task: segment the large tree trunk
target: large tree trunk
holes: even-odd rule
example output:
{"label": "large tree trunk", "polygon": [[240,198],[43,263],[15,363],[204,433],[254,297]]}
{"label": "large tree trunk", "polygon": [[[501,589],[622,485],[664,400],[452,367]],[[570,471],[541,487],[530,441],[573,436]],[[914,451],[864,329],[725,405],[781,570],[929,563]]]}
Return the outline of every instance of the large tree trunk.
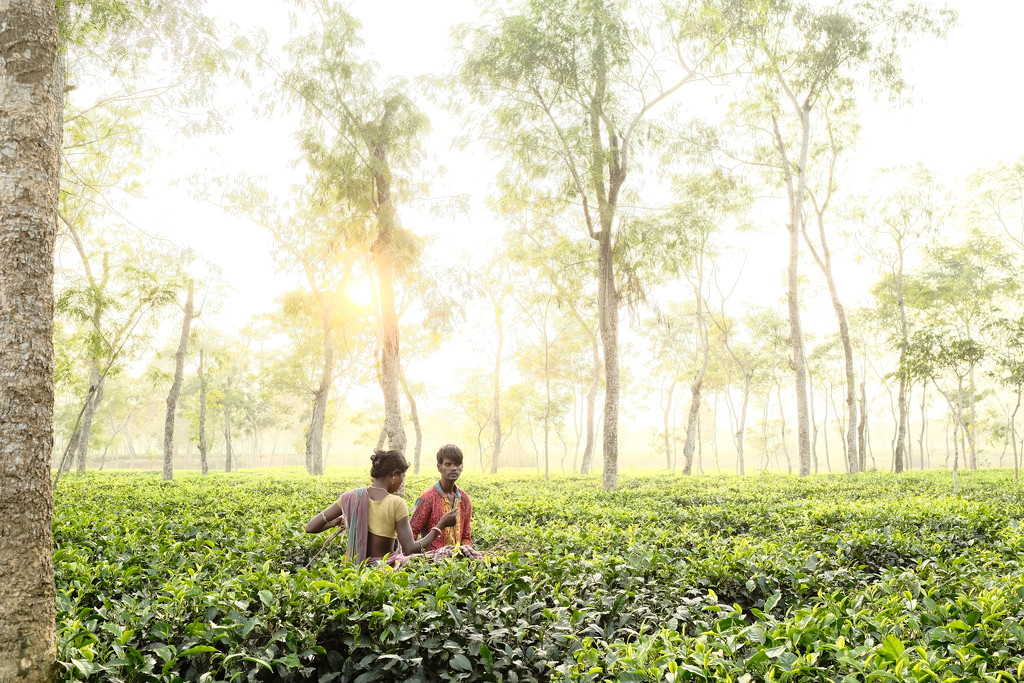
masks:
{"label": "large tree trunk", "polygon": [[618,476],[618,459],[617,438],[619,394],[618,329],[619,296],[615,283],[610,219],[600,235],[599,246],[599,315],[605,363],[605,393],[603,451],[603,488],[608,491],[617,488]]}
{"label": "large tree trunk", "polygon": [[905,467],[905,462],[907,438],[907,424],[908,420],[907,399],[908,383],[902,372],[899,380],[897,402],[897,430],[895,439],[894,458],[894,471],[900,473],[904,471]]}
{"label": "large tree trunk", "polygon": [[816,475],[819,471],[819,465],[817,447],[817,440],[819,431],[814,410],[815,400],[813,380],[809,372],[808,377],[809,411],[809,415],[812,428],[811,439],[811,450],[813,466],[813,470]]}
{"label": "large tree trunk", "polygon": [[973,365],[969,372],[969,386],[967,412],[964,429],[968,444],[970,455],[969,466],[971,470],[978,470],[976,427],[975,427],[977,418],[976,411],[976,397],[977,393],[975,381],[975,373]]}
{"label": "large tree trunk", "polygon": [[549,343],[545,320],[544,343],[544,362],[545,396],[544,431],[544,466],[545,480],[549,482],[550,476],[549,439],[550,431],[551,403],[552,405],[551,392],[550,361]]}
{"label": "large tree trunk", "polygon": [[325,332],[324,355],[324,362],[321,374],[321,381],[314,395],[310,424],[306,437],[306,468],[309,473],[315,475],[323,475],[323,438],[327,406],[330,389],[333,381],[333,348]]}
{"label": "large tree trunk", "polygon": [[[407,440],[402,420],[399,391],[401,367],[400,358],[398,319],[395,305],[394,282],[394,241],[397,224],[396,212],[391,195],[391,182],[387,148],[385,144],[379,143],[374,146],[374,180],[376,196],[376,214],[378,233],[373,249],[375,256],[380,289],[382,336],[381,361],[381,381],[384,403],[385,419],[389,448],[404,453],[406,448]],[[387,113],[381,125],[385,130],[389,125]]]}
{"label": "large tree trunk", "polygon": [[673,434],[670,429],[670,420],[672,412],[672,403],[674,388],[678,381],[673,377],[668,390],[663,407],[663,434],[666,459],[666,468],[672,471],[673,467],[672,454],[673,456],[672,441]]}
{"label": "large tree trunk", "polygon": [[183,379],[185,358],[191,323],[194,316],[194,283],[189,279],[188,287],[180,338],[176,354],[174,378],[166,400],[166,408],[163,445],[163,481],[173,480],[173,457],[175,420],[177,403]]}
{"label": "large tree trunk", "polygon": [[[857,437],[856,420],[857,410],[856,383],[853,348],[851,342],[849,324],[845,309],[839,298],[831,263],[831,255],[826,238],[823,215],[819,212],[818,221],[818,228],[821,251],[820,256],[804,230],[805,241],[808,245],[820,269],[825,277],[837,322],[844,355],[844,365],[846,384],[846,407],[848,419],[847,425],[847,453],[857,452]],[[851,460],[848,464],[848,471],[854,474],[859,471],[856,462]],[[825,210],[823,205],[820,212]]]}
{"label": "large tree trunk", "polygon": [[862,377],[860,388],[861,397],[860,404],[860,421],[858,427],[858,435],[859,439],[857,457],[859,458],[860,470],[866,469],[867,449],[867,440],[868,422],[866,387],[866,379]]}
{"label": "large tree trunk", "polygon": [[492,300],[495,310],[495,328],[498,332],[498,348],[495,352],[495,379],[494,383],[495,401],[494,410],[489,414],[492,421],[493,445],[490,454],[490,473],[494,474],[498,472],[498,460],[502,454],[502,354],[505,348],[505,331],[502,321],[502,302],[496,295]]}
{"label": "large tree trunk", "polygon": [[205,375],[204,362],[204,351],[200,348],[199,355],[199,364],[197,373],[200,384],[198,428],[198,445],[200,453],[201,472],[204,476],[208,474],[208,448],[206,438],[206,417],[207,403],[208,381]]}
{"label": "large tree trunk", "polygon": [[785,143],[777,124],[775,128],[776,141],[782,157],[788,195],[789,211],[789,256],[787,272],[787,297],[791,347],[797,410],[799,467],[800,476],[810,475],[810,432],[807,390],[807,374],[800,313],[798,268],[799,240],[804,219],[804,204],[806,193],[806,174],[809,144],[809,116],[807,110],[801,108],[799,112],[801,128],[801,148],[794,179],[785,150]]}
{"label": "large tree trunk", "polygon": [[963,390],[962,388],[963,382],[962,378],[958,378],[958,384],[957,399],[955,408],[954,423],[953,429],[954,429],[953,439],[954,443],[954,458],[952,471],[952,475],[954,488],[953,495],[958,497],[959,491],[959,478],[958,474],[959,468],[960,439],[958,433],[958,429],[962,422],[962,410]]}
{"label": "large tree trunk", "polygon": [[593,361],[591,383],[587,398],[586,411],[586,441],[580,469],[580,473],[584,475],[590,473],[595,447],[595,429],[596,401],[600,385],[600,370],[601,366],[599,341],[597,335],[593,335],[592,342]]}
{"label": "large tree trunk", "polygon": [[90,386],[80,426],[75,438],[76,468],[77,472],[85,472],[92,427],[96,412],[103,396],[105,376],[100,371],[100,360],[97,356],[92,361],[92,367],[90,373]]}
{"label": "large tree trunk", "polygon": [[234,466],[234,456],[231,426],[231,419],[229,406],[226,400],[223,406],[224,427],[225,447],[225,473],[232,473]]}
{"label": "large tree trunk", "polygon": [[0,201],[0,394],[0,596],[0,681],[26,683],[51,682],[56,674],[55,593],[52,557],[52,519],[53,499],[50,471],[53,442],[53,272],[64,78],[59,49],[55,3],[50,0],[0,0]]}
{"label": "large tree trunk", "polygon": [[738,475],[745,475],[745,457],[744,453],[745,439],[745,424],[751,390],[752,376],[749,372],[744,374],[744,381],[743,398],[735,438],[736,438],[738,469]]}
{"label": "large tree trunk", "polygon": [[422,442],[422,431],[417,408],[416,402],[403,373],[401,377],[401,385],[410,407],[411,417],[415,432],[415,446],[413,464],[415,473],[419,474]]}
{"label": "large tree trunk", "polygon": [[697,423],[701,404],[701,395],[700,382],[696,379],[691,385],[691,400],[687,418],[686,437],[683,450],[683,466],[682,473],[685,475],[690,475],[692,471],[693,460],[696,440]]}
{"label": "large tree trunk", "polygon": [[907,379],[903,370],[905,362],[906,350],[909,340],[909,332],[903,283],[904,256],[902,244],[898,244],[898,268],[896,276],[897,301],[900,318],[900,325],[901,343],[899,365],[900,369],[896,444],[894,458],[894,468],[896,472],[902,472],[904,467],[906,448],[909,440],[907,434],[909,421],[908,396],[909,387]]}
{"label": "large tree trunk", "polygon": [[683,474],[690,476],[697,433],[697,428],[701,403],[701,395],[704,377],[709,364],[710,352],[710,346],[704,317],[702,292],[703,280],[703,266],[702,262],[698,272],[698,283],[694,287],[696,310],[696,330],[699,338],[703,357],[699,368],[691,384],[691,400],[688,418],[683,452],[684,456]]}
{"label": "large tree trunk", "polygon": [[1014,409],[1010,418],[1010,438],[1012,442],[1014,463],[1014,481],[1019,483],[1019,454],[1017,433],[1016,422],[1016,418],[1020,408],[1022,400],[1022,392],[1019,385],[1016,392],[1016,404]]}

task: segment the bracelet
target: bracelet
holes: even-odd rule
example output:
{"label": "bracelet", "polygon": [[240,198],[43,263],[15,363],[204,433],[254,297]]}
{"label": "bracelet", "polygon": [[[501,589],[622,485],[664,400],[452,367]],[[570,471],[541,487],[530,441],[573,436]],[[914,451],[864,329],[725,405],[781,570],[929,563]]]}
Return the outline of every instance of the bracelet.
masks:
{"label": "bracelet", "polygon": [[329,519],[328,521],[324,513],[325,512],[321,512],[320,515],[322,518],[325,524],[329,523]]}
{"label": "bracelet", "polygon": [[443,532],[439,527],[435,526],[431,528],[430,531],[437,531],[438,533],[443,535]]}

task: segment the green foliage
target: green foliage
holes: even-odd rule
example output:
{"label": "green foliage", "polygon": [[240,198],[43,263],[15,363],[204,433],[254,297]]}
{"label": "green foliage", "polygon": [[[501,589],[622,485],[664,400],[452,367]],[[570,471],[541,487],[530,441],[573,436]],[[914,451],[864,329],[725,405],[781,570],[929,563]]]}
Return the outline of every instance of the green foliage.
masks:
{"label": "green foliage", "polygon": [[[733,478],[633,477],[614,492],[601,492],[593,478],[478,478],[471,482],[476,546],[491,551],[487,561],[416,562],[396,572],[346,564],[341,546],[330,546],[309,571],[302,568],[322,542],[300,530],[309,516],[363,476],[185,476],[166,484],[149,475],[116,474],[68,477],[58,492],[54,525],[60,659],[65,680],[193,681],[254,680],[640,681],[881,680],[907,681],[1016,680],[1024,668],[1024,573],[1021,568],[1023,505],[1005,471],[989,471],[964,475],[963,497],[949,498],[945,474]],[[411,477],[407,489],[414,494],[430,480]]]}

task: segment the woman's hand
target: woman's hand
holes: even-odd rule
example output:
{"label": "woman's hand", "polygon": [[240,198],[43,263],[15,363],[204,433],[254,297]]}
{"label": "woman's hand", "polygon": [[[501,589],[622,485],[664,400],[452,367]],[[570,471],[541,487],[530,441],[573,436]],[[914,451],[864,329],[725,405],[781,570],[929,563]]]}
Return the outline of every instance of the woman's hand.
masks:
{"label": "woman's hand", "polygon": [[348,529],[348,525],[343,515],[329,521],[323,528],[325,530],[336,527],[340,527],[344,529]]}
{"label": "woman's hand", "polygon": [[437,526],[442,529],[454,526],[457,522],[458,516],[457,510],[452,510],[441,517]]}

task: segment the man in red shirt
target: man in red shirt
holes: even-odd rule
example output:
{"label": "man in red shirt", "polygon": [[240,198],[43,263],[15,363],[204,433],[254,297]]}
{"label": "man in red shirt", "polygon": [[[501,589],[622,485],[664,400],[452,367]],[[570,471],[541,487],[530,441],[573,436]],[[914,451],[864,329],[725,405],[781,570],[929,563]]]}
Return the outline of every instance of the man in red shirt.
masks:
{"label": "man in red shirt", "polygon": [[460,448],[452,444],[446,444],[439,449],[436,456],[437,468],[440,474],[439,481],[424,491],[416,501],[410,524],[415,538],[428,534],[432,528],[438,527],[442,516],[455,509],[457,516],[456,524],[442,530],[430,545],[428,551],[438,551],[451,546],[453,555],[460,553],[476,557],[480,555],[472,548],[471,526],[472,508],[469,495],[455,485],[463,468],[463,454]]}

